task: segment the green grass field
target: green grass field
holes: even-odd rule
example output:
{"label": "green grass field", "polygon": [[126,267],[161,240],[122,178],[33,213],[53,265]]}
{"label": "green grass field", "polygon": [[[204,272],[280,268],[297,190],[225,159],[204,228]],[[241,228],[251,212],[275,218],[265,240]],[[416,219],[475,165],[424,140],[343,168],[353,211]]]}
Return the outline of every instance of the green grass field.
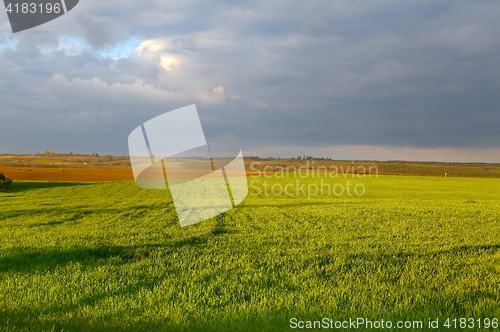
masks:
{"label": "green grass field", "polygon": [[[302,320],[316,320],[326,317],[337,320],[361,317],[389,320],[421,320],[427,322],[427,318],[500,318],[500,180],[455,178],[381,176],[373,179],[349,179],[353,184],[362,183],[367,190],[364,196],[306,195],[264,195],[262,182],[253,181],[249,196],[241,205],[225,214],[193,226],[180,228],[168,192],[141,190],[132,182],[98,183],[15,182],[10,190],[0,193],[0,331],[216,331],[289,330],[292,316]],[[265,179],[272,184],[294,184],[296,179]],[[300,179],[305,185],[318,183],[319,179]],[[325,180],[332,184],[346,180]]]}

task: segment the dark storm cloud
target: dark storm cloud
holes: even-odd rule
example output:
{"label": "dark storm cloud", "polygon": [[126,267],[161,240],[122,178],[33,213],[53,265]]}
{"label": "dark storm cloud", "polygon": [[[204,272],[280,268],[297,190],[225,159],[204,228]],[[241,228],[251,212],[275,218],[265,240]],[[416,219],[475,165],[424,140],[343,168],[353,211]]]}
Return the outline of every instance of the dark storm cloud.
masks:
{"label": "dark storm cloud", "polygon": [[85,13],[79,13],[75,15],[75,21],[78,22],[78,27],[83,36],[93,48],[101,48],[115,45],[126,38],[125,34],[117,29],[115,22],[111,17],[95,17]]}
{"label": "dark storm cloud", "polygon": [[498,111],[500,82],[500,3],[493,1],[318,1],[311,3],[267,1],[218,2],[190,1],[177,2],[97,1],[86,0],[67,15],[29,33],[10,35],[6,31],[0,38],[0,115],[15,124],[0,133],[0,152],[56,150],[93,151],[125,153],[127,132],[149,118],[184,105],[196,103],[208,135],[212,137],[230,137],[249,150],[265,146],[316,147],[336,145],[369,145],[458,148],[498,148],[500,144],[500,116]]}

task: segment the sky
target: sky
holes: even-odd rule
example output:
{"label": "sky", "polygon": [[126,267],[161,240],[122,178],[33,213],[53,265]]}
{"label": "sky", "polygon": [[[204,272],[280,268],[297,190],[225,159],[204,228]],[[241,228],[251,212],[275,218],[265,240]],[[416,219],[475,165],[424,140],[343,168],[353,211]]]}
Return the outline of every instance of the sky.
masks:
{"label": "sky", "polygon": [[500,162],[500,1],[424,0],[376,0],[305,1],[249,0],[181,1],[81,0],[75,8],[60,18],[35,28],[12,34],[6,12],[0,12],[0,153],[32,153],[45,151],[126,155],[128,135],[139,125],[163,113],[192,104],[197,106],[206,136],[212,140],[227,140],[240,144],[245,155],[288,157],[302,155],[352,160],[419,160],[423,161]]}

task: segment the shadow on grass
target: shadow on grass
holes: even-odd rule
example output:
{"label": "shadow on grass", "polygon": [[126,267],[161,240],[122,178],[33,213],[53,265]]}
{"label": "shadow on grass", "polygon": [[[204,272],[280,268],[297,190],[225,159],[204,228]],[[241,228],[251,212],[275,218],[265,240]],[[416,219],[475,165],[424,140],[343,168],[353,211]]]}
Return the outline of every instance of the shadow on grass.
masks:
{"label": "shadow on grass", "polygon": [[[402,266],[410,260],[415,258],[436,259],[447,256],[451,257],[464,256],[469,256],[481,254],[486,254],[495,255],[500,249],[500,245],[479,245],[475,246],[471,245],[460,246],[436,251],[431,251],[423,253],[401,252],[390,253],[380,252],[367,252],[351,254],[346,254],[345,259],[350,262],[366,261],[383,262],[387,264],[394,262],[398,263]],[[331,257],[325,255],[320,260],[324,265],[329,264],[335,260]]]}
{"label": "shadow on grass", "polygon": [[184,239],[162,244],[155,244],[128,246],[104,246],[92,248],[81,247],[57,250],[58,249],[21,248],[17,248],[0,251],[0,273],[43,271],[53,271],[69,264],[77,262],[85,266],[95,266],[109,264],[124,264],[133,261],[138,261],[149,258],[156,255],[162,257],[166,257],[175,251],[185,248],[200,248],[206,246],[210,238],[219,235],[211,232],[202,235],[194,236]]}
{"label": "shadow on grass", "polygon": [[[122,199],[111,198],[103,203],[106,207],[85,206],[76,195],[73,199],[73,205],[66,205],[61,200],[57,200],[47,203],[45,201],[37,202],[26,208],[27,205],[4,210],[0,210],[0,220],[6,220],[10,218],[22,217],[26,220],[44,215],[54,219],[47,222],[36,221],[31,223],[24,223],[23,225],[28,228],[44,227],[57,225],[61,225],[65,223],[78,221],[81,219],[95,216],[110,215],[122,218],[143,218],[155,211],[165,211],[165,220],[169,219],[174,225],[177,221],[176,218],[170,218],[171,214],[175,212],[172,201],[162,201],[152,202],[148,204],[139,204],[132,199],[127,199],[128,205],[123,203]],[[144,201],[138,200],[139,203]]]}
{"label": "shadow on grass", "polygon": [[67,265],[71,263],[77,262],[83,265],[94,266],[106,264],[113,264],[109,259],[115,259],[114,263],[123,264],[132,261],[137,261],[148,258],[153,255],[165,252],[170,252],[187,244],[180,242],[175,242],[170,245],[151,244],[147,245],[123,246],[104,246],[93,248],[73,248],[65,250],[46,250],[35,248],[18,248],[7,250],[0,252],[2,256],[0,259],[0,273],[8,272],[51,271]]}
{"label": "shadow on grass", "polygon": [[[8,330],[45,331],[105,331],[114,332],[119,331],[128,332],[151,331],[164,331],[187,332],[197,331],[212,332],[220,332],[229,331],[234,332],[245,331],[290,331],[289,317],[303,316],[308,317],[308,313],[298,314],[288,314],[284,312],[264,310],[262,312],[249,314],[241,313],[229,318],[224,314],[213,314],[209,317],[191,314],[189,318],[175,317],[166,311],[157,315],[157,319],[142,318],[144,313],[139,309],[130,309],[128,313],[133,312],[138,319],[125,319],[119,314],[113,314],[103,315],[97,318],[85,317],[78,308],[70,308],[60,307],[56,310],[62,313],[73,313],[72,318],[67,318],[63,315],[57,318],[52,315],[41,315],[52,311],[29,308],[22,310],[0,310],[0,317],[2,324]],[[180,319],[185,323],[179,323]]]}
{"label": "shadow on grass", "polygon": [[6,193],[4,194],[25,192],[30,190],[41,189],[47,189],[64,187],[87,186],[93,183],[77,182],[65,182],[43,181],[14,181],[9,189],[0,192],[1,193]]}

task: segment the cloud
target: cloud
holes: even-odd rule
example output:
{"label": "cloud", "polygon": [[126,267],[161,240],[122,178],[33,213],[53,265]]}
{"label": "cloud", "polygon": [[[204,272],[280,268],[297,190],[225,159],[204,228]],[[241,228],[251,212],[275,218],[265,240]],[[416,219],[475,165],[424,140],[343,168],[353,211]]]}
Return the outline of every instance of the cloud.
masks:
{"label": "cloud", "polygon": [[[105,2],[83,2],[68,14],[43,26],[13,35],[6,30],[0,34],[0,116],[16,124],[0,132],[0,152],[44,151],[47,147],[85,151],[126,153],[126,131],[154,116],[196,102],[208,136],[231,138],[250,150],[267,146],[297,149],[342,146],[405,146],[434,149],[498,149],[500,145],[500,115],[498,111],[500,80],[500,23],[497,19],[500,3],[490,0],[481,2],[455,1],[319,1],[290,5],[284,2],[251,0],[235,3],[222,0],[208,3],[201,1],[154,1],[146,3],[110,0]],[[92,131],[99,131],[99,141],[83,138]]]}
{"label": "cloud", "polygon": [[218,86],[218,87],[209,92],[205,91],[199,93],[196,97],[203,105],[207,105],[211,106],[216,105],[220,105],[224,104],[228,100],[239,100],[239,96],[231,93],[225,90],[224,86]]}
{"label": "cloud", "polygon": [[81,34],[92,47],[96,49],[100,49],[109,46],[113,46],[126,38],[125,33],[117,29],[112,18],[104,16],[94,16],[84,13],[78,13],[75,17],[75,21],[77,22],[78,34]]}

